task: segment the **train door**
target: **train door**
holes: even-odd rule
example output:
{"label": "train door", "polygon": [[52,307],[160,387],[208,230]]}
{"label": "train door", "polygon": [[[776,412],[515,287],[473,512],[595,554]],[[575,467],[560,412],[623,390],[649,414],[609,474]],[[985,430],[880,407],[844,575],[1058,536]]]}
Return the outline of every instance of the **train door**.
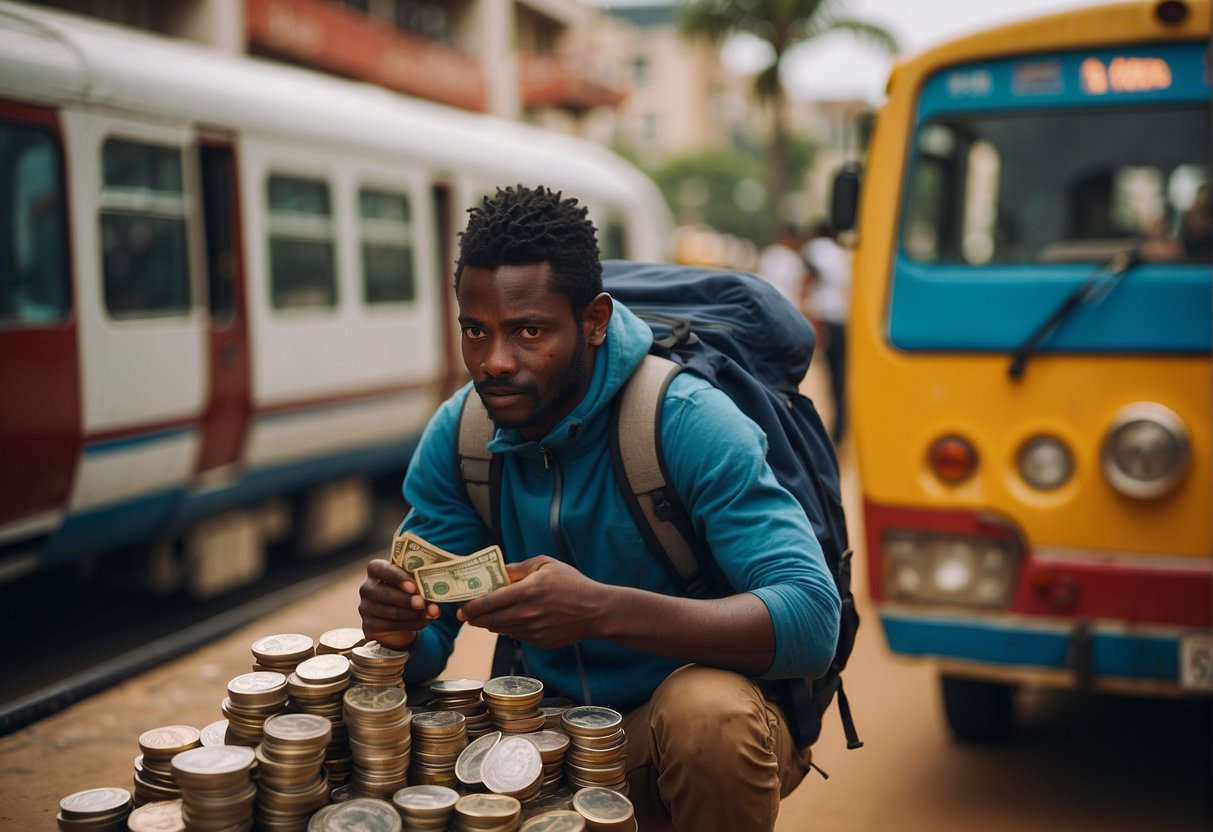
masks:
{"label": "train door", "polygon": [[198,470],[202,475],[238,461],[251,413],[247,318],[245,304],[243,252],[235,150],[229,143],[205,140],[198,147],[203,216],[205,228],[205,256],[209,298],[210,324],[208,359],[210,384],[209,399],[202,423]]}
{"label": "train door", "polygon": [[[58,118],[52,109],[0,101],[0,316],[0,456],[4,469],[0,479],[0,548],[44,536],[59,526],[71,487],[81,442],[77,324],[73,311],[69,235],[63,157]],[[0,574],[17,569],[15,560],[0,561]],[[21,572],[37,563],[27,559]]]}

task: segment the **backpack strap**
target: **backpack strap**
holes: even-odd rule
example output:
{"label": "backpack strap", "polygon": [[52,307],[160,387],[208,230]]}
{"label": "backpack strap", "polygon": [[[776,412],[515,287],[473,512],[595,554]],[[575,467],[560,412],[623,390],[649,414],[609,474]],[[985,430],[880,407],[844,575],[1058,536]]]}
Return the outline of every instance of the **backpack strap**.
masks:
{"label": "backpack strap", "polygon": [[458,467],[464,491],[480,518],[496,541],[500,522],[497,495],[500,488],[502,462],[500,456],[492,453],[486,447],[494,432],[494,426],[486,411],[480,406],[476,396],[470,390],[462,406],[457,438]]}
{"label": "backpack strap", "polygon": [[692,597],[708,597],[714,585],[710,564],[715,564],[702,550],[688,513],[670,482],[660,444],[660,429],[666,389],[682,367],[672,360],[648,354],[635,371],[614,403],[610,428],[612,464],[621,493],[642,536],[667,570]]}

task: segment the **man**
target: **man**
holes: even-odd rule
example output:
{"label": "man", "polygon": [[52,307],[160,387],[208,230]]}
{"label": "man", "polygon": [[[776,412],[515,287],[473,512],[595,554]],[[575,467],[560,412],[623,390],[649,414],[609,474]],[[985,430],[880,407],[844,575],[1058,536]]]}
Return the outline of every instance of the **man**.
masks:
{"label": "man", "polygon": [[801,238],[795,226],[791,225],[782,225],[774,238],[760,253],[757,272],[777,289],[799,310],[804,311],[808,292],[810,275],[800,250]]}
{"label": "man", "polygon": [[381,559],[369,563],[359,609],[366,634],[388,646],[411,649],[405,681],[426,681],[442,672],[461,622],[512,637],[521,643],[522,673],[543,680],[546,695],[610,707],[625,714],[629,792],[642,830],[772,830],[780,799],[801,782],[810,754],[796,750],[783,713],[763,696],[753,679],[820,676],[832,658],[839,625],[839,599],[816,538],[800,506],[776,480],[765,460],[765,436],[723,393],[687,372],[676,376],[667,393],[661,427],[669,475],[735,593],[709,601],[686,598],[644,543],[614,480],[607,432],[611,402],[648,350],[653,337],[648,326],[603,291],[596,235],[585,208],[555,192],[519,187],[502,190],[471,212],[455,273],[463,358],[473,382],[442,405],[424,433],[405,480],[404,495],[411,508],[402,527],[448,551],[466,555],[493,542],[461,488],[456,456],[456,429],[465,398],[476,394],[497,427],[488,448],[503,457],[499,527],[512,584],[450,610],[422,600],[409,574]]}

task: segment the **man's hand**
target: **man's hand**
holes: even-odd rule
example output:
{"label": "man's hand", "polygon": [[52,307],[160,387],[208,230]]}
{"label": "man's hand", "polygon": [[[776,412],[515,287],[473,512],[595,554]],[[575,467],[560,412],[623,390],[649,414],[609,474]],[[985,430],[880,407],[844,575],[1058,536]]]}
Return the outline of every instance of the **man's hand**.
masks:
{"label": "man's hand", "polygon": [[360,599],[359,608],[364,635],[391,649],[404,650],[412,644],[418,632],[439,616],[440,612],[436,604],[427,604],[409,573],[386,560],[376,559],[367,564],[367,578],[359,589]]}
{"label": "man's hand", "polygon": [[601,596],[605,586],[586,577],[570,565],[546,556],[539,556],[519,563],[506,565],[511,584],[463,604],[458,613],[459,619],[469,624],[509,636],[544,649],[566,646],[583,639],[597,637],[594,629]]}

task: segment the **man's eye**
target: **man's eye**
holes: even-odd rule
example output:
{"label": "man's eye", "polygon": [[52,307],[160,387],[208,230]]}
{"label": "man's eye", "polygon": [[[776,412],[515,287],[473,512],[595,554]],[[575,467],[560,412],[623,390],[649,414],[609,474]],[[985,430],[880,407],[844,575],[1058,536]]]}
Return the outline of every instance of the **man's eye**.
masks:
{"label": "man's eye", "polygon": [[480,340],[483,336],[483,331],[481,328],[473,326],[468,326],[463,328],[464,336],[470,340]]}
{"label": "man's eye", "polygon": [[542,334],[543,330],[538,327],[532,326],[528,326],[520,328],[520,336],[525,340],[533,340],[539,338]]}

